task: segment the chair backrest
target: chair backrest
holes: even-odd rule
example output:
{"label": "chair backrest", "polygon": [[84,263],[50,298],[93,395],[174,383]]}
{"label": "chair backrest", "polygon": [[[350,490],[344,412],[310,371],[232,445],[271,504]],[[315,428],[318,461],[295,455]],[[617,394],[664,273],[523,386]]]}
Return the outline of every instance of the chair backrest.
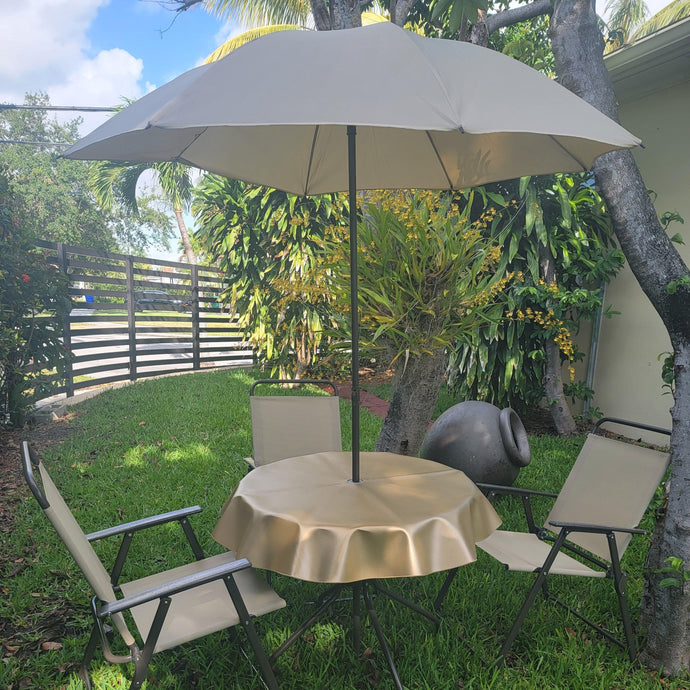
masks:
{"label": "chair backrest", "polygon": [[[669,455],[659,451],[605,437],[589,434],[564,485],[545,522],[547,528],[554,530],[549,524],[550,520],[630,528],[635,528],[639,523],[668,467]],[[605,535],[573,532],[568,536],[568,540],[588,550],[610,563],[610,552]],[[623,553],[631,538],[630,534],[616,533],[616,541],[619,553]]]}
{"label": "chair backrest", "polygon": [[[31,490],[48,518],[97,596],[104,602],[116,601],[116,597],[108,573],[86,537],[40,459],[25,440],[22,445],[22,465],[25,478]],[[128,629],[122,614],[113,614],[113,622],[127,645],[133,644],[135,640]],[[38,468],[42,489],[37,483],[33,467]]]}
{"label": "chair backrest", "polygon": [[[284,458],[326,451],[342,451],[339,399],[335,385],[327,381],[301,380],[295,381],[272,379],[256,381],[250,389],[250,404],[252,423],[253,447],[253,457],[255,466],[267,464]],[[293,395],[285,394],[257,395],[253,392],[258,384],[304,384],[306,383],[328,384],[335,391],[334,395]]]}

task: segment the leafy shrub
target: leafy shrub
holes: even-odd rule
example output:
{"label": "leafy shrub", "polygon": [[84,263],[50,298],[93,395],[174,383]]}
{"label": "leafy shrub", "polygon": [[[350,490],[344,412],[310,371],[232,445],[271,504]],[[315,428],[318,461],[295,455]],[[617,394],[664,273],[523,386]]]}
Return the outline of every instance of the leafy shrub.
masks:
{"label": "leafy shrub", "polygon": [[53,390],[55,377],[50,375],[53,370],[62,371],[66,358],[66,353],[61,340],[63,321],[69,312],[68,279],[54,266],[47,264],[43,256],[27,241],[21,238],[15,201],[8,190],[7,175],[0,170],[0,424],[23,426],[27,413],[35,401],[49,394]]}

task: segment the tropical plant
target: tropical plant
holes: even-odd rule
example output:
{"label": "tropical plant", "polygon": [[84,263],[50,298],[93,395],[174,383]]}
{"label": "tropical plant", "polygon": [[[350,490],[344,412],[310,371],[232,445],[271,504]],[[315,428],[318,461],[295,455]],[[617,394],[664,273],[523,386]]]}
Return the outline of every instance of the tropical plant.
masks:
{"label": "tropical plant", "polygon": [[[470,193],[467,198],[425,191],[386,191],[366,194],[359,226],[359,288],[360,340],[362,352],[393,366],[395,375],[391,404],[376,449],[415,455],[421,444],[433,411],[446,367],[447,350],[454,343],[465,340],[481,324],[494,321],[502,315],[501,294],[512,277],[495,273],[502,253],[496,244],[483,238],[477,226],[469,220],[474,195]],[[349,333],[349,314],[344,305],[348,304],[350,289],[348,265],[349,241],[344,228],[335,228],[324,249],[333,278],[333,296],[340,307],[339,334]]]}
{"label": "tropical plant", "polygon": [[[450,382],[460,398],[481,399],[522,412],[545,397],[553,413],[566,412],[565,421],[553,419],[562,433],[570,433],[575,426],[568,414],[567,394],[588,395],[584,382],[574,383],[573,363],[581,357],[573,342],[573,334],[578,331],[581,319],[591,319],[601,307],[600,285],[612,278],[623,262],[622,253],[613,246],[611,226],[601,198],[587,176],[558,175],[522,179],[519,184],[492,185],[485,194],[495,211],[485,215],[485,233],[505,247],[502,269],[519,272],[523,279],[508,290],[509,318],[499,323],[482,324],[475,330],[470,344],[459,344],[451,357]],[[561,365],[567,363],[572,381],[563,385],[561,379]]]}
{"label": "tropical plant", "polygon": [[87,165],[80,161],[73,161],[60,158],[59,153],[65,144],[73,143],[78,137],[77,129],[80,119],[75,119],[63,124],[50,119],[41,107],[49,105],[49,99],[43,94],[27,94],[24,104],[38,109],[0,111],[0,139],[16,142],[33,142],[29,144],[16,143],[0,145],[0,165],[10,173],[6,180],[9,192],[25,209],[31,209],[21,217],[22,236],[26,239],[32,238],[78,244],[104,250],[116,249],[116,240],[108,217],[101,213],[86,183]]}
{"label": "tropical plant", "polygon": [[37,253],[32,243],[21,236],[22,229],[17,219],[18,201],[12,194],[8,174],[0,169],[0,425],[23,426],[29,410],[35,401],[51,393],[53,386],[51,374],[53,370],[61,371],[68,354],[62,344],[62,326],[70,308],[67,279],[56,267],[47,264],[43,256]]}
{"label": "tropical plant", "polygon": [[324,343],[324,331],[330,297],[325,271],[317,254],[330,225],[346,222],[347,204],[344,195],[323,195],[304,197],[208,174],[196,188],[193,210],[198,222],[195,238],[208,256],[224,272],[227,287],[221,297],[237,315],[260,361],[285,374],[300,378],[315,364]]}

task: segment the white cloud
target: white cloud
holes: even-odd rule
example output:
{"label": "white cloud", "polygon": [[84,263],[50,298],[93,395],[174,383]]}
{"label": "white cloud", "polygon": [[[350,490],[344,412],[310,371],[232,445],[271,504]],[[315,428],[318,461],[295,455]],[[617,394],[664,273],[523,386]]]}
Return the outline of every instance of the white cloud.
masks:
{"label": "white cloud", "polygon": [[[49,92],[51,103],[63,105],[84,105],[113,106],[121,104],[124,98],[137,98],[143,94],[139,84],[143,70],[143,62],[122,49],[112,49],[106,51],[102,51],[91,60],[83,59],[66,77],[65,81],[50,88]],[[81,128],[82,134],[90,131],[107,118],[107,114],[91,114],[81,113],[84,123]]]}
{"label": "white cloud", "polygon": [[[0,26],[3,30],[0,45],[0,102],[22,103],[26,92],[45,91],[54,105],[111,106],[120,103],[123,97],[136,98],[143,94],[139,83],[143,70],[143,63],[124,50],[112,49],[91,56],[87,32],[99,8],[111,0],[14,0],[0,2]],[[84,115],[83,134],[104,120],[106,115]]]}

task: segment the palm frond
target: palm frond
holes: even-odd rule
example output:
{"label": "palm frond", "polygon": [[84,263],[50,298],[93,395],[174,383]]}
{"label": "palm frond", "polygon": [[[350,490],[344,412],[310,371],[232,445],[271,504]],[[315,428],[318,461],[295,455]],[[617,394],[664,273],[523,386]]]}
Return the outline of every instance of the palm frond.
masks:
{"label": "palm frond", "polygon": [[221,59],[243,45],[255,39],[265,35],[279,31],[304,29],[303,26],[295,24],[279,24],[251,29],[226,41],[220,46],[204,60],[205,64],[211,63]]}
{"label": "palm frond", "polygon": [[690,16],[690,0],[675,0],[654,15],[637,29],[630,39],[632,41],[639,39],[685,18]]}
{"label": "palm frond", "polygon": [[175,162],[162,162],[149,166],[155,171],[160,186],[166,199],[172,204],[175,210],[181,210],[187,207],[191,201],[193,186],[191,178],[190,168],[183,164]]}
{"label": "palm frond", "polygon": [[648,8],[644,0],[609,0],[606,5],[606,11],[609,12],[608,26],[610,33],[615,34],[620,43],[627,43],[631,35],[645,20],[649,13]]}
{"label": "palm frond", "polygon": [[138,213],[136,197],[136,186],[141,175],[147,167],[145,164],[132,164],[110,161],[100,161],[89,164],[88,183],[94,193],[99,204],[106,210],[110,210],[119,204],[132,213]]}
{"label": "palm frond", "polygon": [[221,18],[231,18],[241,25],[255,28],[267,25],[295,24],[301,27],[305,26],[311,14],[311,8],[309,0],[260,0],[256,2],[249,2],[245,0],[204,0],[204,7],[210,12]]}

